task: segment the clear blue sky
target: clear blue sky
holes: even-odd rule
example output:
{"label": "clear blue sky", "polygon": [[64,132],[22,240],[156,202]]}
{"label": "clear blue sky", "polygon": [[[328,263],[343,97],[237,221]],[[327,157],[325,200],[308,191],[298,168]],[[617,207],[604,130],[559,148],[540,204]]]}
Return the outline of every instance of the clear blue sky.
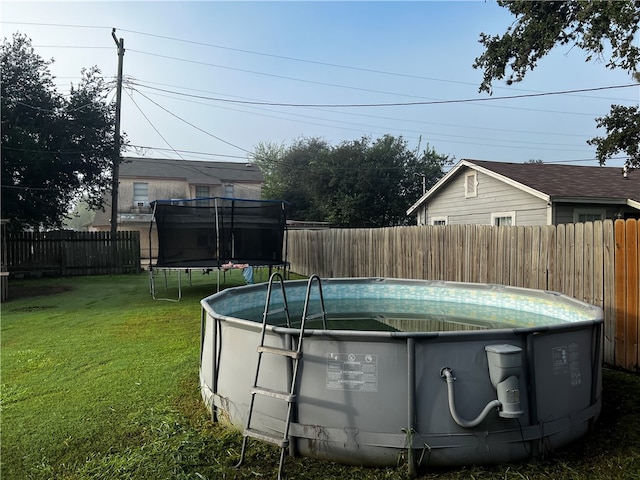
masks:
{"label": "clear blue sky", "polygon": [[[0,7],[2,37],[9,38],[16,30],[29,36],[41,57],[56,59],[51,68],[60,92],[68,92],[70,83],[77,83],[82,68],[97,65],[111,82],[117,74],[117,50],[110,29],[125,41],[122,128],[131,144],[142,148],[131,149],[127,155],[244,162],[259,142],[289,145],[299,137],[322,137],[334,145],[366,136],[376,139],[387,133],[406,138],[411,148],[428,144],[438,152],[457,158],[523,162],[532,159],[561,163],[597,165],[594,149],[584,141],[603,132],[597,131],[594,118],[608,113],[610,104],[638,105],[640,86],[578,94],[479,102],[371,107],[272,106],[235,103],[241,101],[314,105],[397,103],[489,98],[477,91],[483,74],[471,66],[483,47],[478,43],[479,33],[502,34],[515,18],[491,1],[441,2],[204,2],[22,2],[3,1]],[[561,47],[540,62],[521,84],[495,83],[494,97],[633,84],[626,72],[609,70],[601,63],[584,61],[586,54],[577,48]],[[608,162],[609,167],[623,165],[621,159]]]}

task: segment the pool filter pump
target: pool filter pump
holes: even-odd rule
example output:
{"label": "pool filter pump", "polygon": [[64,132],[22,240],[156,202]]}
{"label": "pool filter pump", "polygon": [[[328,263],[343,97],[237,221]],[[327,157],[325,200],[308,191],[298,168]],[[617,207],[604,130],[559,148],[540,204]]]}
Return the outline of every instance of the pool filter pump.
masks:
{"label": "pool filter pump", "polygon": [[485,346],[488,363],[490,379],[493,386],[496,390],[498,398],[489,402],[475,419],[469,420],[463,418],[458,414],[455,403],[454,388],[453,384],[455,380],[453,372],[450,367],[443,367],[440,372],[441,377],[446,381],[448,398],[449,411],[454,421],[463,428],[472,428],[484,421],[491,411],[497,409],[499,417],[506,418],[516,418],[523,414],[520,402],[519,377],[521,372],[521,348],[507,344]]}
{"label": "pool filter pump", "polygon": [[520,396],[519,379],[522,367],[522,349],[516,346],[508,344],[500,344],[496,345],[489,345],[485,347],[488,363],[490,379],[497,392],[498,399],[500,406],[498,413],[500,417],[507,418],[516,418],[523,414],[520,401]]}

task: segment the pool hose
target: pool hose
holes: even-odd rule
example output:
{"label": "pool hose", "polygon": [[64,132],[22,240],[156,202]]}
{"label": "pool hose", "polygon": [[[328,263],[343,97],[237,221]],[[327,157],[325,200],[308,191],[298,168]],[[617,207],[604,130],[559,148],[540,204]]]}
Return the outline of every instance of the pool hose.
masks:
{"label": "pool hose", "polygon": [[452,371],[448,366],[441,369],[440,376],[447,381],[448,402],[450,413],[454,421],[460,426],[464,428],[473,428],[482,422],[492,410],[500,407],[502,403],[498,400],[493,400],[487,404],[479,415],[474,420],[466,420],[460,417],[456,411],[454,393],[454,388],[453,383],[455,379]]}

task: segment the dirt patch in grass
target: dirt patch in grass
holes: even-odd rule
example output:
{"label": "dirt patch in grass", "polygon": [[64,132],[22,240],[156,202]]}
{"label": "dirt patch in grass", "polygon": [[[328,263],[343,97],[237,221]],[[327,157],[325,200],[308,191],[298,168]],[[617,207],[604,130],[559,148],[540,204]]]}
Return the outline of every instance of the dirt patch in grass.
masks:
{"label": "dirt patch in grass", "polygon": [[13,285],[9,284],[9,290],[8,301],[24,298],[55,295],[73,290],[73,287],[69,285],[31,285],[27,284],[19,285]]}

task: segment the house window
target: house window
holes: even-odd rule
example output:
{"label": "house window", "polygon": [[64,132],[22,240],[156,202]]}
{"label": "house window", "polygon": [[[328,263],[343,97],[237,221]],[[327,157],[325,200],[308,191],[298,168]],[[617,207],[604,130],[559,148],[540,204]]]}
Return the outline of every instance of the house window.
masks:
{"label": "house window", "polygon": [[431,221],[431,223],[432,225],[441,226],[447,225],[448,221],[448,218],[446,217],[433,217]]}
{"label": "house window", "polygon": [[496,226],[511,226],[515,225],[515,218],[516,214],[514,210],[511,212],[496,212],[491,214],[491,225]]}
{"label": "house window", "polygon": [[[196,186],[195,188],[195,192],[196,198],[209,198],[210,196],[209,191],[210,193],[209,186]],[[208,206],[208,200],[200,200],[196,202],[197,207],[198,206]]]}
{"label": "house window", "polygon": [[232,184],[226,184],[224,187],[224,197],[231,198],[235,197],[234,196],[234,185]]}
{"label": "house window", "polygon": [[464,184],[465,190],[465,198],[470,198],[477,197],[477,189],[478,185],[477,176],[477,172],[474,171],[465,175],[465,180]]}
{"label": "house window", "polygon": [[574,223],[580,223],[597,221],[601,221],[605,219],[606,215],[605,209],[597,209],[579,208],[574,210]]}
{"label": "house window", "polygon": [[133,182],[133,202],[134,206],[140,206],[140,207],[148,205],[149,198],[148,193],[148,183]]}

